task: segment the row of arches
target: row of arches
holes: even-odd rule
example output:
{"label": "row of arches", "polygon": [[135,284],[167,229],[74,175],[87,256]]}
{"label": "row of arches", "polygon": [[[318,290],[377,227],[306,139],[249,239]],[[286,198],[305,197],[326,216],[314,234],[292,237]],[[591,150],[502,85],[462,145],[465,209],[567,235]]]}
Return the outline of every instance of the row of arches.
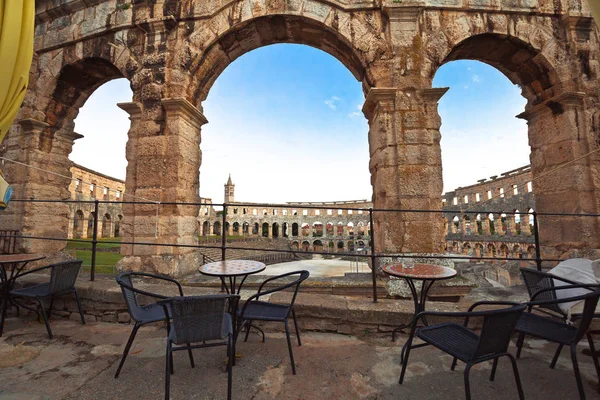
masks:
{"label": "row of arches", "polygon": [[[79,209],[75,211],[72,222],[72,230],[69,238],[79,239],[92,238],[93,236],[95,213],[90,211],[87,218],[82,210]],[[120,213],[114,219],[110,213],[107,212],[98,218],[97,238],[121,237],[121,225],[123,217]]]}
{"label": "row of arches", "polygon": [[454,234],[477,236],[489,236],[493,235],[506,236],[532,236],[534,229],[534,211],[531,207],[523,215],[517,208],[510,214],[502,212],[496,214],[492,213],[486,214],[470,214],[450,216],[450,221],[444,216],[445,235]]}
{"label": "row of arches", "polygon": [[363,252],[366,246],[366,242],[361,240],[357,241],[324,241],[318,240],[310,241],[306,240],[302,241],[295,240],[291,242],[292,248],[296,250],[320,252],[336,253],[353,252]]}
{"label": "row of arches", "polygon": [[535,259],[536,252],[534,244],[510,243],[491,243],[469,242],[459,242],[455,241],[446,243],[446,252],[455,254],[459,254],[474,257],[507,258]]}
{"label": "row of arches", "polygon": [[[230,223],[228,220],[225,224],[225,230],[229,236],[236,235],[251,235],[271,238],[288,237],[344,237],[348,236],[367,237],[369,233],[370,224],[366,222],[360,221],[356,224],[352,222],[329,222],[325,224],[321,222],[307,223],[291,222],[276,222],[272,223],[264,222],[237,222]],[[223,231],[223,226],[221,221],[204,221],[198,229],[202,236],[221,235]]]}

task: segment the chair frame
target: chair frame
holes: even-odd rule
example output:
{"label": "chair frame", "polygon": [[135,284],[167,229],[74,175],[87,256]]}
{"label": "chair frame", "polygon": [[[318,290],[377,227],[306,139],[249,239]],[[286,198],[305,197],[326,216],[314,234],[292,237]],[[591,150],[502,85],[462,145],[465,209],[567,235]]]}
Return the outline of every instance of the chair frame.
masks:
{"label": "chair frame", "polygon": [[[573,339],[570,343],[559,341],[554,339],[548,334],[541,332],[532,333],[531,331],[524,332],[518,328],[518,324],[515,329],[519,334],[517,358],[521,358],[520,357],[525,335],[529,335],[560,344],[549,367],[554,368],[559,357],[561,350],[565,345],[569,345],[572,364],[580,397],[580,399],[585,399],[585,393],[581,378],[576,354],[577,352],[576,347],[583,337],[587,337],[597,375],[600,383],[600,364],[589,329],[591,322],[595,316],[594,312],[600,297],[600,286],[592,284],[578,284],[574,285],[555,287],[539,290],[533,296],[531,301],[527,303],[528,309],[527,313],[532,314],[533,306],[548,306],[580,300],[585,300],[584,311],[579,318],[580,323],[577,328],[573,327],[575,331]],[[577,288],[583,288],[591,291],[587,294],[560,299],[550,300],[534,300],[548,292],[552,292],[560,290],[574,289]],[[565,327],[572,326],[565,323],[563,323]]]}
{"label": "chair frame", "polygon": [[[189,343],[183,346],[173,346],[170,336],[171,329],[171,318],[169,315],[169,306],[178,298],[169,298],[158,302],[164,308],[165,318],[165,322],[167,326],[167,332],[165,380],[165,400],[170,400],[170,375],[174,374],[173,359],[173,352],[180,350],[187,350],[190,361],[191,367],[195,369],[195,365],[192,353],[192,349],[204,348],[222,346],[227,346],[227,369],[228,373],[227,394],[227,399],[231,400],[232,394],[232,374],[233,360],[235,359],[234,340],[235,335],[233,331],[229,334],[226,341],[206,343],[204,340],[202,344],[192,345]],[[187,297],[195,299],[210,298],[225,299],[231,304],[225,309],[237,309],[237,304],[241,296],[233,294],[221,294],[219,295],[193,296]]]}
{"label": "chair frame", "polygon": [[[177,286],[180,296],[183,296],[183,289],[181,284],[175,279],[153,274],[140,272],[125,272],[119,274],[116,278],[117,283],[120,285],[124,296],[126,298],[125,290],[126,289],[131,291],[136,295],[142,295],[157,299],[160,301],[168,299],[170,298],[167,296],[158,294],[135,288],[123,281],[123,277],[143,277],[161,280],[166,282],[173,283]],[[115,380],[119,375],[138,331],[141,327],[147,324],[164,321],[165,317],[161,316],[151,320],[141,321],[136,320],[132,311],[129,303],[126,299],[125,301],[127,305],[129,314],[135,323],[131,332],[124,350],[118,367],[114,376]]]}
{"label": "chair frame", "polygon": [[[303,270],[298,270],[269,278],[262,282],[257,293],[253,295],[246,300],[242,309],[238,313],[239,322],[234,342],[234,350],[240,331],[246,326],[247,330],[245,335],[244,342],[248,339],[250,328],[253,327],[261,332],[263,343],[265,340],[265,335],[263,330],[251,323],[255,320],[273,322],[284,322],[289,355],[291,362],[293,375],[296,375],[296,370],[291,342],[288,321],[290,314],[292,315],[299,348],[301,344],[300,334],[294,308],[294,304],[299,290],[300,284],[310,276],[309,271]],[[260,297],[284,290],[295,286],[292,298],[288,307],[284,318],[267,317],[250,319],[245,317],[246,311],[254,300],[259,301]],[[299,278],[292,282],[269,289],[263,291],[263,287],[269,282],[299,274]]]}
{"label": "chair frame", "polygon": [[[417,327],[418,321],[430,316],[435,317],[442,317],[465,318],[463,325],[466,329],[470,318],[479,317],[485,318],[510,311],[518,312],[521,308],[521,312],[525,310],[526,306],[515,302],[488,302],[497,305],[506,305],[510,308],[497,309],[484,311],[473,311],[474,308],[481,303],[476,303],[471,306],[467,312],[443,312],[425,311],[418,314],[414,317],[409,338],[402,348],[401,359],[402,368],[399,380],[399,384],[403,383],[411,349],[434,345],[427,342],[413,346],[411,345],[417,331]],[[475,350],[474,358],[466,360],[461,360],[466,363],[464,373],[465,395],[467,400],[471,399],[469,374],[473,365],[490,360],[494,360],[493,367],[490,376],[490,381],[494,381],[495,377],[497,362],[499,358],[505,356],[509,358],[511,362],[520,400],[524,400],[524,394],[515,358],[507,351],[510,341],[510,337],[506,344],[506,348],[504,352],[499,352],[481,356],[477,356],[477,350]],[[458,359],[455,356],[452,363],[451,370],[454,371]],[[481,346],[483,338],[480,334],[477,349]],[[426,329],[431,327],[420,327]]]}
{"label": "chair frame", "polygon": [[[48,335],[50,339],[53,339],[53,334],[49,322],[52,312],[54,298],[69,294],[74,293],[82,325],[85,325],[85,320],[79,296],[74,284],[71,288],[54,293],[51,293],[52,289],[52,277],[54,273],[54,269],[61,266],[75,263],[79,263],[79,270],[76,275],[78,275],[82,265],[83,261],[79,260],[70,260],[49,265],[24,272],[19,274],[15,280],[27,275],[49,269],[51,269],[50,288],[49,286],[50,293],[44,296],[29,296],[18,293],[20,289],[10,291],[10,297],[14,300],[14,297],[27,298],[35,298],[38,304],[36,308],[31,307],[23,304],[16,304],[16,300],[10,302],[16,306],[17,306],[17,314],[19,311],[19,306],[36,312],[38,317],[41,315],[45,324]],[[45,311],[42,299],[46,298],[50,298],[50,304],[47,312]]]}

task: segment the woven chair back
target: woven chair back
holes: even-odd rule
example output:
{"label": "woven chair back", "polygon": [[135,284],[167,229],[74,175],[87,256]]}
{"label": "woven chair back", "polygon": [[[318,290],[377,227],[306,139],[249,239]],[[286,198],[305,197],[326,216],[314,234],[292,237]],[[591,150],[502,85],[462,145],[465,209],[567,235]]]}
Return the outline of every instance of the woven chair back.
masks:
{"label": "woven chair back", "polygon": [[484,318],[481,331],[480,338],[477,349],[474,354],[474,359],[480,358],[494,354],[506,353],[510,342],[511,335],[522,313],[527,307],[523,304],[500,310],[491,310]]}
{"label": "woven chair back", "polygon": [[172,323],[176,333],[176,344],[181,344],[224,339],[228,334],[230,329],[226,320],[226,314],[229,302],[238,296],[224,295],[208,295],[205,296],[176,297],[170,300],[170,304],[172,315]]}
{"label": "woven chair back", "polygon": [[73,289],[82,264],[81,260],[76,260],[74,261],[70,261],[54,264],[51,269],[50,288],[50,294],[57,294],[69,291]]}
{"label": "woven chair back", "polygon": [[132,290],[128,287],[134,287],[132,279],[130,273],[122,273],[117,278],[117,282],[120,286],[129,312],[132,318],[136,321],[140,321],[142,311],[140,306],[137,300],[137,294]]}
{"label": "woven chair back", "polygon": [[[532,269],[524,268],[521,271],[522,276],[530,297],[531,298],[534,294],[543,289],[551,289],[555,288],[554,281],[551,275],[543,272]],[[556,293],[553,289],[536,296],[535,301],[550,300],[557,300]],[[539,307],[548,309],[559,314],[564,315],[564,313],[557,304],[551,304],[547,305],[541,305]]]}

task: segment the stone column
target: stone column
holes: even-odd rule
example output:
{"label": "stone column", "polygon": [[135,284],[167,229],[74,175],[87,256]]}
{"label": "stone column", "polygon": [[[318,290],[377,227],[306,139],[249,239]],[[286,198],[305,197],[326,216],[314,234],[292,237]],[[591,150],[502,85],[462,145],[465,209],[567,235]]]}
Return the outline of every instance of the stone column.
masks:
{"label": "stone column", "polygon": [[233,224],[230,222],[228,226],[227,233],[227,235],[232,236],[233,234]]}
{"label": "stone column", "polygon": [[273,236],[273,230],[272,225],[270,222],[268,225],[268,238],[272,238]]}
{"label": "stone column", "polygon": [[493,223],[494,223],[495,234],[498,235],[502,236],[505,235],[504,229],[503,228],[502,221],[500,216],[497,216],[499,217],[495,219]]}
{"label": "stone column", "polygon": [[[519,116],[527,120],[529,128],[529,141],[531,148],[531,162],[534,184],[536,211],[540,212],[585,213],[597,213],[600,208],[600,184],[597,177],[600,160],[598,153],[588,156],[584,155],[597,148],[600,129],[600,112],[597,105],[588,104],[588,98],[585,93],[565,91],[540,104],[530,107]],[[597,218],[585,217],[571,217],[539,216],[537,221],[539,230],[542,257],[565,258],[573,249],[600,249],[600,222]],[[587,118],[593,114],[596,118]]]}
{"label": "stone column", "polygon": [[[201,111],[184,98],[169,98],[146,108],[139,103],[122,103],[118,105],[130,114],[131,125],[126,153],[128,162],[126,183],[128,200],[166,202],[199,202],[200,132],[201,126],[207,122]],[[163,244],[197,244],[197,226],[198,206],[186,206],[162,205],[158,204],[124,206],[123,240]],[[193,248],[136,245],[132,246],[122,246],[122,253],[126,256],[120,263],[121,268],[132,270],[147,270],[174,276],[194,271],[200,261],[198,254]]]}
{"label": "stone column", "polygon": [[490,222],[487,216],[482,216],[481,224],[482,226],[482,236],[490,236],[491,233],[490,228]]}
{"label": "stone column", "polygon": [[522,217],[521,222],[521,235],[527,236],[531,236],[533,228],[530,224],[532,216],[530,214],[526,214]]}
{"label": "stone column", "polygon": [[467,225],[469,222],[469,221],[463,218],[462,218],[460,222],[460,230],[463,235],[467,235],[468,233]]}
{"label": "stone column", "polygon": [[[437,102],[448,89],[378,88],[371,88],[362,110],[369,121],[369,139],[371,182],[373,186],[373,208],[403,209],[442,210],[439,198],[442,188],[442,177],[440,139],[439,129],[441,121],[437,112]],[[410,213],[374,213],[374,226],[375,244],[377,252],[442,253],[444,240],[442,222],[438,214]]]}
{"label": "stone column", "polygon": [[515,216],[512,214],[508,215],[507,215],[506,219],[507,229],[506,235],[511,236],[516,236],[516,229]]}
{"label": "stone column", "polygon": [[[13,127],[2,144],[2,155],[8,159],[16,161],[23,164],[7,162],[2,167],[6,179],[13,187],[13,199],[62,200],[71,199],[68,189],[70,182],[70,163],[68,156],[72,149],[73,141],[82,136],[73,132],[73,124],[65,125],[62,129],[55,131],[45,122],[34,119],[21,119]],[[7,230],[18,230],[20,234],[40,237],[67,238],[69,227],[69,205],[64,203],[13,202],[0,214],[0,225]],[[29,253],[53,253],[63,249],[67,242],[30,239],[19,239],[17,243],[17,251]]]}

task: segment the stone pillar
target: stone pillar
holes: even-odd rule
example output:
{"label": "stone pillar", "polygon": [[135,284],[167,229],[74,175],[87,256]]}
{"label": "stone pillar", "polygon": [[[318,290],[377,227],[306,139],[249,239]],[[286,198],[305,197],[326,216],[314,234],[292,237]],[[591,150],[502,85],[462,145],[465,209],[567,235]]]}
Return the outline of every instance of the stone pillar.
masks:
{"label": "stone pillar", "polygon": [[272,238],[273,237],[273,233],[272,224],[269,223],[268,226],[268,238]]}
{"label": "stone pillar", "polygon": [[511,236],[516,236],[516,229],[515,216],[512,214],[508,215],[507,215],[506,219],[507,229],[506,235]]}
{"label": "stone pillar", "polygon": [[233,234],[233,225],[231,222],[228,224],[227,235],[232,236]]}
{"label": "stone pillar", "polygon": [[[184,98],[165,99],[146,108],[139,103],[122,103],[118,105],[130,114],[131,125],[126,154],[128,160],[126,186],[130,199],[163,202],[199,202],[200,132],[201,126],[207,122],[201,111]],[[149,205],[124,205],[123,241],[133,241],[163,244],[173,243],[184,244],[197,244],[197,226],[198,206]],[[200,261],[198,254],[193,248],[136,245],[132,246],[122,246],[122,253],[126,256],[120,263],[120,267],[129,270],[147,270],[174,276],[195,271]]]}
{"label": "stone pillar", "polygon": [[527,236],[531,236],[533,228],[530,224],[532,216],[530,214],[526,214],[522,217],[521,222],[521,235]]}
{"label": "stone pillar", "polygon": [[468,233],[467,225],[469,222],[469,221],[463,218],[462,218],[460,222],[460,231],[463,235],[467,235]]}
{"label": "stone pillar", "polygon": [[[378,88],[371,88],[362,110],[369,121],[369,140],[371,181],[373,188],[373,208],[402,209],[441,210],[439,197],[442,192],[442,177],[440,139],[439,130],[441,123],[437,110],[437,102],[448,89]],[[444,240],[442,222],[438,214],[410,213],[374,213],[374,226],[375,244],[377,252],[442,253]]]}
{"label": "stone pillar", "polygon": [[[54,131],[47,123],[34,119],[22,119],[13,126],[2,144],[2,155],[8,159],[16,161],[23,164],[7,162],[2,167],[6,179],[13,187],[13,199],[62,200],[71,199],[68,189],[70,182],[70,163],[68,156],[72,149],[73,141],[82,136],[73,132],[73,124],[65,125],[62,129]],[[67,238],[69,229],[69,205],[65,203],[47,203],[17,202],[11,201],[6,209],[0,213],[0,226],[7,230],[18,230],[20,234],[40,237]],[[53,253],[63,249],[67,242],[30,239],[19,239],[17,243],[17,252],[36,253]]]}
{"label": "stone pillar", "polygon": [[[600,160],[598,153],[588,156],[583,156],[596,148],[600,127],[598,106],[589,103],[586,93],[565,91],[542,103],[529,108],[518,117],[526,119],[529,127],[529,141],[531,148],[531,163],[537,212],[578,213],[597,213],[600,208],[600,184],[597,177]],[[542,257],[562,258],[568,256],[570,251],[576,249],[600,249],[600,222],[597,218],[585,217],[571,217],[539,216],[537,221],[539,230]],[[593,114],[596,118],[589,118]]]}
{"label": "stone pillar", "polygon": [[482,229],[482,236],[488,236],[491,234],[490,227],[490,222],[487,216],[483,216],[481,221]]}
{"label": "stone pillar", "polygon": [[495,234],[498,235],[502,236],[506,234],[505,233],[503,227],[502,221],[500,216],[497,216],[499,217],[495,219],[493,223],[494,223]]}

